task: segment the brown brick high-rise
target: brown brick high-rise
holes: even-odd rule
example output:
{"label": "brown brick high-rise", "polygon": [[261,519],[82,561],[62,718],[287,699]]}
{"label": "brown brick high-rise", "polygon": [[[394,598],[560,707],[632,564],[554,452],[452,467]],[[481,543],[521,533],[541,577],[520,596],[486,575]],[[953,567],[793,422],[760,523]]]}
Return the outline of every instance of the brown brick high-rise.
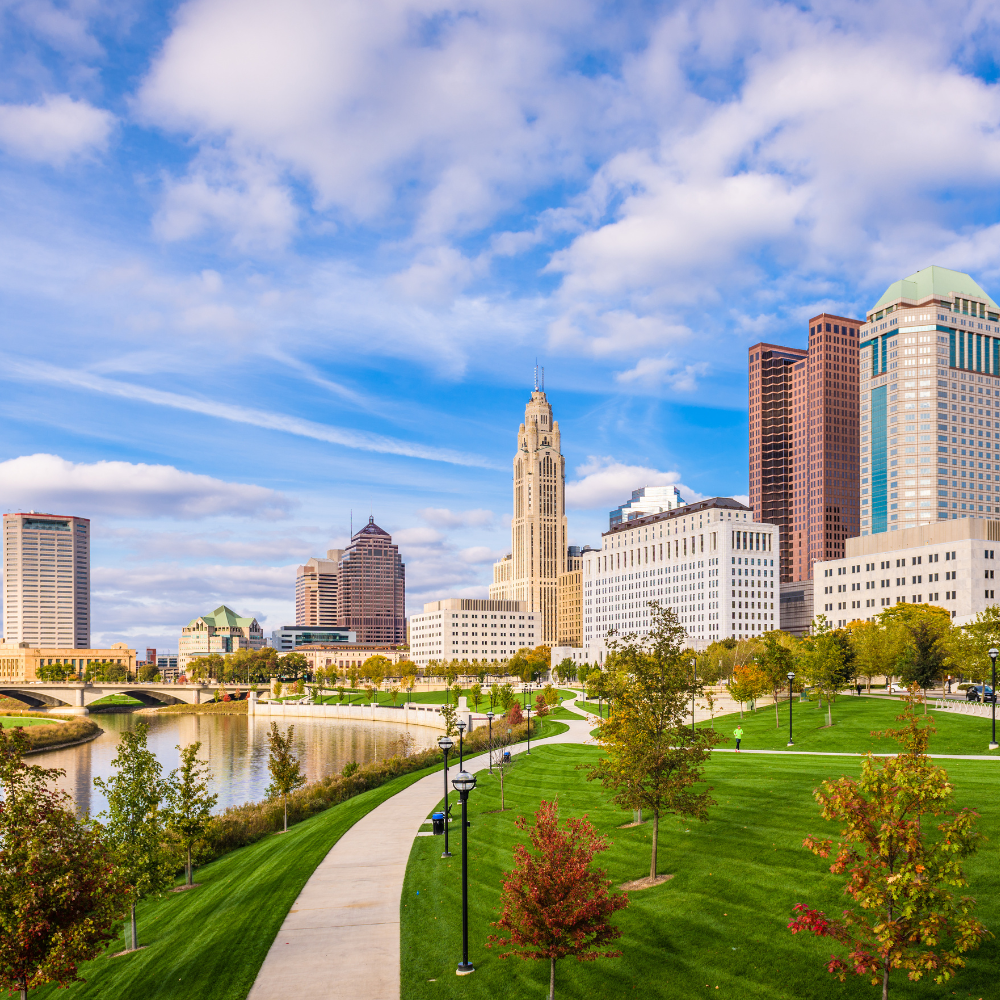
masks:
{"label": "brown brick high-rise", "polygon": [[861,321],[825,313],[811,319],[808,351],[760,343],[749,350],[750,459],[750,498],[756,520],[781,526],[781,582],[811,580],[814,560],[842,557],[846,538],[860,534],[858,351]]}
{"label": "brown brick high-rise", "polygon": [[749,351],[749,476],[750,502],[756,522],[775,524],[780,528],[779,564],[781,583],[792,579],[792,550],[790,542],[793,511],[791,482],[792,470],[791,450],[792,436],[792,368],[797,363],[804,363],[807,351],[758,342]]}
{"label": "brown brick high-rise", "polygon": [[405,568],[390,535],[374,523],[372,516],[369,522],[355,534],[339,561],[339,583],[337,595],[337,625],[356,631],[358,643],[398,644],[406,642],[405,613]]}

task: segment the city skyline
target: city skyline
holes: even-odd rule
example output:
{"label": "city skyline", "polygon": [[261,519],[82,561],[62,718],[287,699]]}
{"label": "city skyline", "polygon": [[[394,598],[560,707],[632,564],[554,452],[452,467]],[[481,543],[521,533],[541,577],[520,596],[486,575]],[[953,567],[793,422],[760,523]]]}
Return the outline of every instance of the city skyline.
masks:
{"label": "city skyline", "polygon": [[[810,315],[861,316],[892,280],[933,264],[975,274],[986,288],[995,287],[1000,257],[993,240],[1000,91],[992,70],[993,12],[931,4],[914,23],[889,4],[808,9],[770,4],[644,6],[479,3],[476,17],[440,17],[418,5],[257,5],[231,36],[220,0],[161,5],[65,5],[50,19],[29,3],[5,7],[0,130],[4,439],[0,460],[5,509],[66,511],[92,520],[92,643],[166,646],[194,613],[225,603],[273,628],[294,622],[294,567],[349,540],[351,526],[374,514],[404,552],[410,612],[437,596],[485,596],[493,560],[507,549],[509,426],[523,409],[532,364],[544,365],[562,429],[570,545],[596,544],[609,512],[642,486],[680,486],[686,498],[748,494],[745,351],[758,340],[801,348]],[[899,104],[916,96],[930,142],[916,144]]]}

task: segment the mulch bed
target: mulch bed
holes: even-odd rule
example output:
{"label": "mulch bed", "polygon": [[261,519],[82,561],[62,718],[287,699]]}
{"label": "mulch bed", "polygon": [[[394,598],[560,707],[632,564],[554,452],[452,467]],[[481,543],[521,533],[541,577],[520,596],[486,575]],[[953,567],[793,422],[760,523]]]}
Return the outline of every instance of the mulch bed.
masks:
{"label": "mulch bed", "polygon": [[620,885],[619,888],[625,891],[636,891],[657,886],[666,882],[673,878],[673,874],[656,876],[655,878],[647,877],[631,881]]}

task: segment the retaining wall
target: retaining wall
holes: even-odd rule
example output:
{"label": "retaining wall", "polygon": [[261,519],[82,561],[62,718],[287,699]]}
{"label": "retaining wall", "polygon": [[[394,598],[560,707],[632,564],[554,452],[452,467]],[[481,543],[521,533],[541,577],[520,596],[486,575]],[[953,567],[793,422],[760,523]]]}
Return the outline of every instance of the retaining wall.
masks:
{"label": "retaining wall", "polygon": [[[414,704],[392,707],[388,706],[358,705],[298,704],[258,702],[251,692],[247,707],[249,716],[277,718],[321,718],[333,720],[372,721],[430,727],[444,732],[446,726],[439,707]],[[465,721],[468,726],[467,733],[487,722],[484,716],[460,710],[456,715],[456,721]]]}

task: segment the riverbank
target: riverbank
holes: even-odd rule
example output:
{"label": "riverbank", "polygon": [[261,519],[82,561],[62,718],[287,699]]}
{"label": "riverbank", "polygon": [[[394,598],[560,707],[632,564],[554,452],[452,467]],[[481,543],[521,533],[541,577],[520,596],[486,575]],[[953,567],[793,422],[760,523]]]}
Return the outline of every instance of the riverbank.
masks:
{"label": "riverbank", "polygon": [[138,710],[138,714],[177,715],[247,715],[247,701],[242,699],[228,701],[212,702],[195,705],[182,704],[143,708]]}
{"label": "riverbank", "polygon": [[66,748],[88,742],[99,736],[104,732],[96,723],[86,718],[56,715],[26,711],[2,710],[0,716],[17,720],[23,718],[28,724],[21,727],[30,745],[29,754]]}

